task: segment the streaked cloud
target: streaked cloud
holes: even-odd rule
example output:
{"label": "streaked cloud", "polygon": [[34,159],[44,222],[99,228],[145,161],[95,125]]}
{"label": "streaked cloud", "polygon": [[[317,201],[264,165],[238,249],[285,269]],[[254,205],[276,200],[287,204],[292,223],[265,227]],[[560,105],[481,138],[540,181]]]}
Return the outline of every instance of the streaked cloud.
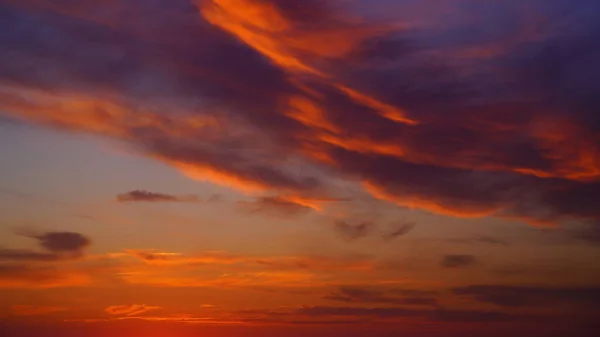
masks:
{"label": "streaked cloud", "polygon": [[133,190],[128,192],[117,195],[116,200],[123,203],[134,202],[198,202],[201,200],[198,196],[194,195],[179,196],[168,194],[163,193],[151,192],[143,190]]}
{"label": "streaked cloud", "polygon": [[560,287],[538,286],[517,286],[495,285],[472,285],[452,289],[453,293],[461,296],[470,297],[478,301],[497,305],[503,307],[541,307],[570,304],[586,304],[592,306],[596,306],[600,301],[600,288],[594,287]]}
{"label": "streaked cloud", "polygon": [[[361,287],[342,286],[324,297],[324,299],[334,301],[350,303],[371,303],[388,304],[400,306],[437,306],[438,302],[435,297],[425,296],[426,292],[410,291],[403,292],[401,291],[385,291]],[[398,296],[404,293],[405,296]],[[407,294],[413,294],[410,296]]]}
{"label": "streaked cloud", "polygon": [[110,306],[105,308],[105,312],[112,315],[125,316],[136,316],[145,313],[149,311],[160,309],[160,306],[149,306],[145,304],[133,304],[129,305],[120,305]]}

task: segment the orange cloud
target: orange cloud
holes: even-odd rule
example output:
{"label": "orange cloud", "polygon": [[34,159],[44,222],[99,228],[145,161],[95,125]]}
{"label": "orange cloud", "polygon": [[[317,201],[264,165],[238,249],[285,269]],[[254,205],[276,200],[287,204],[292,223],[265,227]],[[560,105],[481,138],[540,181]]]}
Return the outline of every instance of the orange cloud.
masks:
{"label": "orange cloud", "polygon": [[[280,195],[279,204],[302,210],[294,204],[318,210],[345,185],[365,183],[365,190],[378,198],[405,207],[412,207],[450,216],[471,217],[496,216],[543,224],[571,220],[594,222],[600,218],[596,205],[600,170],[595,93],[579,60],[596,36],[550,41],[561,47],[550,53],[544,52],[547,38],[533,33],[531,21],[516,28],[525,38],[512,34],[505,42],[487,41],[455,46],[424,49],[408,42],[415,37],[401,25],[355,18],[342,6],[330,2],[306,0],[302,2],[254,0],[197,0],[198,13],[165,4],[110,3],[116,17],[97,10],[99,4],[59,3],[27,0],[8,2],[10,32],[2,55],[5,67],[0,83],[0,110],[8,116],[73,132],[86,132],[122,141],[146,156],[168,163],[194,179],[225,185],[264,198]],[[512,66],[497,58],[514,55],[515,49],[501,50],[518,42],[527,44]],[[468,52],[459,68],[445,56],[446,50]],[[35,12],[41,24],[29,30],[16,29]],[[57,31],[56,44],[44,44],[46,27]],[[572,69],[581,76],[560,73],[554,78],[543,77],[554,69]],[[160,32],[153,29],[155,20],[165,20]],[[128,20],[119,19],[121,14],[142,13]],[[106,33],[106,39],[92,39],[100,31]],[[64,24],[48,13],[60,13]],[[515,84],[504,87],[507,75]],[[527,63],[538,58],[546,62]],[[504,88],[491,90],[496,84]]]}
{"label": "orange cloud", "polygon": [[110,306],[105,308],[105,312],[112,315],[127,316],[133,316],[141,314],[149,311],[154,310],[160,309],[160,306],[150,306],[143,304],[133,304],[131,305],[124,305]]}
{"label": "orange cloud", "polygon": [[255,267],[283,270],[291,270],[295,269],[321,271],[352,271],[369,270],[374,268],[374,262],[369,260],[362,260],[321,257],[301,256],[277,256],[271,257],[249,256],[232,255],[222,251],[209,251],[194,255],[185,255],[180,253],[164,252],[160,252],[149,250],[134,250],[130,249],[122,253],[111,254],[108,256],[117,257],[133,256],[141,260],[146,264],[156,266],[172,266],[185,265],[189,266],[198,265],[213,265],[220,266],[235,265],[239,267],[257,268]]}

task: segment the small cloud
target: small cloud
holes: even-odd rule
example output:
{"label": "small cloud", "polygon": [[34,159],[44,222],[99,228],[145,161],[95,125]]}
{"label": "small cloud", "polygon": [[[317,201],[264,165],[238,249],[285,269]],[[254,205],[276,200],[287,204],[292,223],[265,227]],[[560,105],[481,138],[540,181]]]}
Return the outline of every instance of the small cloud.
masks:
{"label": "small cloud", "polygon": [[459,268],[468,267],[476,263],[476,258],[471,255],[451,254],[449,255],[445,255],[440,263],[441,266],[448,268]]}
{"label": "small cloud", "polygon": [[19,316],[32,316],[43,315],[58,312],[67,311],[71,309],[69,308],[58,306],[42,306],[20,305],[13,305],[10,309],[12,314]]}
{"label": "small cloud", "polygon": [[[390,290],[386,292],[362,287],[355,287],[343,286],[325,296],[324,299],[335,301],[350,303],[376,303],[402,305],[431,306],[437,306],[438,304],[437,299],[430,296],[423,296],[424,293],[417,292],[413,293],[410,291],[403,292],[402,290]],[[431,295],[431,293],[427,293],[427,295]]]}
{"label": "small cloud", "polygon": [[353,225],[345,221],[337,221],[334,225],[335,231],[344,239],[348,241],[353,241],[358,239],[363,238],[371,234],[375,227],[375,224],[370,222],[363,222]]}
{"label": "small cloud", "polygon": [[192,195],[180,196],[162,193],[151,192],[143,190],[134,190],[121,194],[117,195],[116,200],[119,202],[127,203],[132,202],[179,202],[183,203],[188,202],[198,202],[202,201],[196,195]]}
{"label": "small cloud", "polygon": [[133,304],[131,305],[122,305],[110,306],[105,308],[105,312],[112,315],[125,316],[133,316],[141,314],[149,311],[154,310],[160,309],[160,306],[149,306],[145,304]]}
{"label": "small cloud", "polygon": [[392,240],[397,238],[398,237],[403,236],[409,233],[415,226],[415,224],[411,222],[407,222],[403,223],[397,224],[393,230],[389,232],[382,235],[383,240]]}
{"label": "small cloud", "polygon": [[73,232],[48,232],[34,237],[39,240],[40,245],[47,250],[56,253],[77,253],[91,244],[91,241],[86,237],[81,234]]}
{"label": "small cloud", "polygon": [[37,239],[40,246],[46,251],[38,252],[33,250],[19,249],[0,249],[0,260],[19,261],[51,261],[66,260],[81,257],[84,253],[84,249],[91,244],[91,240],[80,233],[70,232],[47,232],[42,234],[38,234],[27,231],[19,233],[27,237]]}
{"label": "small cloud", "polygon": [[296,201],[294,198],[288,198],[281,196],[268,196],[264,197],[260,197],[250,202],[239,202],[239,205],[246,211],[254,213],[263,213],[276,216],[297,216],[306,214],[314,210],[314,208],[307,204]]}

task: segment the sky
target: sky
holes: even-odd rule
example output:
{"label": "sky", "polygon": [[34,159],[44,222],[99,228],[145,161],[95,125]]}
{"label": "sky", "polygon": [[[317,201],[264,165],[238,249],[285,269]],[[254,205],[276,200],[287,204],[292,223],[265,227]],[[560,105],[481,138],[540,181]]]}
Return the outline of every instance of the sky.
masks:
{"label": "sky", "polygon": [[0,335],[10,337],[273,337],[277,336],[470,337],[486,336],[593,337],[600,329],[600,49],[600,2],[589,0],[0,0]]}

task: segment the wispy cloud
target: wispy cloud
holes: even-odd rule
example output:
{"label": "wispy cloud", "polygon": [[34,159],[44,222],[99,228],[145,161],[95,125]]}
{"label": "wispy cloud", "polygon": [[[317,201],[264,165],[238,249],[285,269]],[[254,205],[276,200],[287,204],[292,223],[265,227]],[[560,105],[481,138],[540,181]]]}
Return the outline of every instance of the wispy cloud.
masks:
{"label": "wispy cloud", "polygon": [[352,303],[367,303],[390,304],[400,306],[437,306],[438,302],[436,298],[431,296],[432,293],[415,291],[402,291],[394,290],[388,291],[376,290],[366,287],[358,287],[342,286],[324,297],[324,299],[341,302]]}
{"label": "wispy cloud", "polygon": [[112,315],[125,316],[136,316],[145,313],[149,311],[160,309],[160,306],[149,306],[145,304],[133,304],[129,305],[120,305],[110,306],[105,308],[105,312]]}
{"label": "wispy cloud", "polygon": [[132,202],[183,202],[181,203],[190,202],[198,202],[202,200],[198,196],[194,195],[178,196],[169,194],[152,192],[147,191],[143,190],[133,190],[126,193],[118,194],[116,198],[117,201],[125,203]]}

